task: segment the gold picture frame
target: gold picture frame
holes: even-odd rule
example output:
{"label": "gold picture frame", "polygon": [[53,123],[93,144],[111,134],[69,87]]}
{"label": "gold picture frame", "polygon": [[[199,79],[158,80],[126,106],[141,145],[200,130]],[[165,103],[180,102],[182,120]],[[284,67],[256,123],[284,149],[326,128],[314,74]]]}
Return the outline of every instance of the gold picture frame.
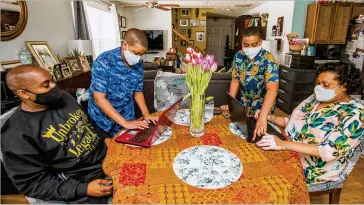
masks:
{"label": "gold picture frame", "polygon": [[40,66],[45,68],[49,68],[49,67],[53,68],[54,66],[55,65],[60,63],[47,41],[25,41],[25,43],[29,50],[32,54],[35,59],[39,65]]}
{"label": "gold picture frame", "polygon": [[11,69],[17,66],[22,65],[20,61],[21,60],[14,60],[12,61],[6,61],[0,62],[0,70],[2,71],[6,71]]}
{"label": "gold picture frame", "polygon": [[66,79],[72,77],[72,73],[70,68],[68,67],[66,63],[62,63],[60,66],[61,71],[63,79]]}
{"label": "gold picture frame", "polygon": [[83,70],[78,57],[68,57],[64,59],[66,60],[65,61],[70,70],[72,74],[72,75],[76,75],[84,72],[83,71]]}
{"label": "gold picture frame", "polygon": [[91,68],[87,59],[86,56],[79,56],[79,63],[81,66],[83,70],[83,72],[87,72],[91,70]]}

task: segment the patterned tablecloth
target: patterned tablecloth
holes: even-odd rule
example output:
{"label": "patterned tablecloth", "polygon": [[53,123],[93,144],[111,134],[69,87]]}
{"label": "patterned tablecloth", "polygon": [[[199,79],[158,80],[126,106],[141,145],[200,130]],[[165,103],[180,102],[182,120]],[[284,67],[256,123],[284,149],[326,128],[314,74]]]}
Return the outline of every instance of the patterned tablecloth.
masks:
{"label": "patterned tablecloth", "polygon": [[[293,203],[306,204],[310,203],[306,184],[298,154],[284,151],[265,151],[230,133],[228,120],[220,116],[215,116],[206,126],[205,135],[199,138],[190,136],[188,127],[172,124],[172,137],[160,144],[147,148],[134,147],[114,142],[110,143],[107,154],[103,164],[103,169],[108,176],[112,176],[113,182],[113,203],[118,204],[148,203],[191,204],[205,203],[210,204],[251,203]],[[217,189],[199,188],[186,183],[177,176],[173,169],[181,169],[181,165],[174,165],[176,155],[179,161],[183,160],[187,149],[196,150],[192,148],[200,145],[218,146],[216,150],[228,153],[228,157],[240,159],[240,163],[235,161],[233,165],[241,176],[233,180],[231,185]],[[211,160],[207,163],[215,163],[215,160]],[[208,158],[206,154],[201,158]]]}

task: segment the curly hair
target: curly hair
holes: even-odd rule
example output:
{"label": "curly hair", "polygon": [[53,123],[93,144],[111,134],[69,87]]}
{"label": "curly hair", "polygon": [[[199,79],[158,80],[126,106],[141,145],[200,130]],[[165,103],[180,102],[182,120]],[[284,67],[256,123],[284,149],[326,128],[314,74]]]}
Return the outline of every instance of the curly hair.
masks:
{"label": "curly hair", "polygon": [[363,81],[362,77],[361,72],[359,69],[355,68],[355,64],[340,62],[336,62],[338,63],[328,63],[317,65],[316,66],[317,71],[316,74],[317,76],[322,73],[325,72],[331,72],[336,74],[336,78],[339,82],[340,85],[344,85],[345,86],[347,90],[346,92],[350,94],[355,92],[359,90],[363,85]]}

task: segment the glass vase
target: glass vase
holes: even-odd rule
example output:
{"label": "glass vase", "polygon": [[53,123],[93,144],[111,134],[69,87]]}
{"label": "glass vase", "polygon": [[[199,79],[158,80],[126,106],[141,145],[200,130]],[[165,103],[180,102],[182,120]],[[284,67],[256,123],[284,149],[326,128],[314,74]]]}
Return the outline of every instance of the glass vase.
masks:
{"label": "glass vase", "polygon": [[190,134],[195,137],[200,137],[204,135],[205,128],[204,123],[204,119],[205,113],[204,115],[205,109],[205,95],[203,94],[192,94],[190,97]]}

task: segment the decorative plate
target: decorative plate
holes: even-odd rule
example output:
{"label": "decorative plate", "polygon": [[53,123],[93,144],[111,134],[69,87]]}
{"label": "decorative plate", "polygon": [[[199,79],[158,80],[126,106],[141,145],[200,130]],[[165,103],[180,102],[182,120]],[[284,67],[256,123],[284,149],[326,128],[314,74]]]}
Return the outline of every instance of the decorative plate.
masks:
{"label": "decorative plate", "polygon": [[186,149],[179,153],[174,160],[173,167],[175,174],[183,181],[188,184],[199,188],[208,189],[216,189],[225,187],[230,185],[239,179],[242,174],[243,168],[239,158],[231,152],[223,148],[215,146],[208,146],[205,145],[201,146],[197,146]]}
{"label": "decorative plate", "polygon": [[233,134],[238,136],[243,139],[246,139],[247,136],[245,135],[243,131],[238,128],[240,127],[238,127],[233,123],[232,122],[229,124],[229,128],[232,133]]}
{"label": "decorative plate", "polygon": [[[190,110],[188,109],[180,109],[182,110],[178,110],[173,121],[175,122],[173,123],[184,126],[189,126],[190,124]],[[212,120],[213,116],[214,115],[209,115],[205,112],[204,122],[206,123]]]}
{"label": "decorative plate", "polygon": [[[166,131],[151,145],[153,146],[158,145],[168,140],[172,135],[172,128],[170,127],[168,127]],[[139,147],[141,146],[126,144],[129,146],[135,147]]]}

